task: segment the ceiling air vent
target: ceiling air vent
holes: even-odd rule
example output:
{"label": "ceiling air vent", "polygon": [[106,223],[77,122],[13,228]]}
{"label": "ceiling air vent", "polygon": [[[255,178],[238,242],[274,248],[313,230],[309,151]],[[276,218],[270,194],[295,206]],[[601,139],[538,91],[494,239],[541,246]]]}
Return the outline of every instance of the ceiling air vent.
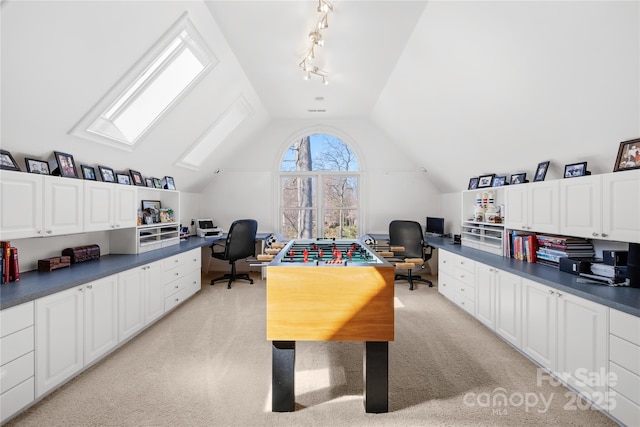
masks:
{"label": "ceiling air vent", "polygon": [[308,112],[313,113],[323,113],[327,111],[324,109],[308,109]]}

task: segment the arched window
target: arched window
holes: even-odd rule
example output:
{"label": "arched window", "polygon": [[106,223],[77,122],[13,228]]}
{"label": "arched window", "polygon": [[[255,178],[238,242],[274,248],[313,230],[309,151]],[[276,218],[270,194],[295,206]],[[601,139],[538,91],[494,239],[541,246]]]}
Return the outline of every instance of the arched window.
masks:
{"label": "arched window", "polygon": [[313,134],[297,139],[288,149],[281,164],[280,185],[281,190],[280,211],[281,222],[280,231],[285,239],[322,237],[329,238],[357,238],[359,234],[359,200],[360,176],[357,158],[347,144],[340,139],[326,134]]}

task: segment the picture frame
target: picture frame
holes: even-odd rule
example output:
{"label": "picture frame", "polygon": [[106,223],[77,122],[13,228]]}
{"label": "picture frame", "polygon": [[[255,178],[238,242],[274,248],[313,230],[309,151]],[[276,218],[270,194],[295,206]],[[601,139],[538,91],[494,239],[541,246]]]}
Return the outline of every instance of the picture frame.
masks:
{"label": "picture frame", "polygon": [[621,142],[620,144],[613,171],[614,172],[636,169],[640,168],[640,138]]}
{"label": "picture frame", "polygon": [[28,173],[33,173],[46,175],[50,175],[49,165],[47,161],[40,160],[31,158],[25,158],[26,169]]}
{"label": "picture frame", "polygon": [[479,177],[471,177],[468,184],[468,190],[477,189],[478,187]]}
{"label": "picture frame", "polygon": [[21,171],[21,170],[17,163],[9,151],[4,150],[0,150],[0,169],[6,170]]}
{"label": "picture frame", "polygon": [[160,179],[158,178],[152,178],[154,186],[154,188],[158,189],[162,189],[162,184]]}
{"label": "picture frame", "polygon": [[587,169],[587,161],[570,164],[565,165],[563,177],[565,178],[569,178],[589,175],[591,174]]}
{"label": "picture frame", "polygon": [[491,187],[495,174],[487,174],[489,175],[484,175],[479,177],[478,179],[478,183],[477,188],[482,188]]}
{"label": "picture frame", "polygon": [[494,187],[498,187],[510,184],[507,181],[507,176],[505,175],[503,176],[495,176],[493,180],[492,186]]}
{"label": "picture frame", "polygon": [[161,208],[161,201],[157,200],[142,200],[141,202],[142,212],[143,210],[144,223],[147,224],[160,223],[160,218],[159,216]]}
{"label": "picture frame", "polygon": [[113,169],[105,166],[101,166],[99,165],[98,167],[102,181],[105,182],[109,182],[114,183],[115,181],[115,173]]}
{"label": "picture frame", "polygon": [[116,182],[119,184],[127,185],[131,185],[131,177],[128,175],[130,174],[122,173],[116,173]]}
{"label": "picture frame", "polygon": [[173,177],[165,176],[163,182],[164,180],[164,189],[172,190],[176,190],[175,183]]}
{"label": "picture frame", "polygon": [[146,185],[146,187],[154,188],[153,178],[147,178],[145,179]]}
{"label": "picture frame", "polygon": [[133,170],[129,169],[129,173],[131,177],[132,184],[138,186],[145,186],[145,183],[140,172]]}
{"label": "picture frame", "polygon": [[57,163],[57,172],[59,176],[73,178],[79,178],[78,171],[73,157],[71,154],[54,151],[54,156]]}
{"label": "picture frame", "polygon": [[96,175],[95,168],[91,166],[85,165],[81,165],[81,169],[82,175],[85,180],[90,180],[97,181],[97,177]]}
{"label": "picture frame", "polygon": [[526,173],[516,173],[518,174],[513,174],[510,176],[510,180],[509,184],[511,185],[515,185],[529,182],[526,178]]}
{"label": "picture frame", "polygon": [[142,210],[148,209],[150,208],[155,209],[159,211],[161,208],[161,201],[159,200],[141,200],[141,206]]}
{"label": "picture frame", "polygon": [[534,177],[534,182],[544,181],[548,168],[550,164],[550,161],[546,161],[538,164]]}

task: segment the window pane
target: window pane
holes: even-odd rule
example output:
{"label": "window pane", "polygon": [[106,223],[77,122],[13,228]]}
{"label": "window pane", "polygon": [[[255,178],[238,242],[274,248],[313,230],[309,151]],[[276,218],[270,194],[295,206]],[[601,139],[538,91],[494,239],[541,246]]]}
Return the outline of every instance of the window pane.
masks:
{"label": "window pane", "polygon": [[299,207],[308,208],[317,206],[316,197],[316,177],[301,176],[297,177],[281,177],[282,197],[283,208]]}
{"label": "window pane", "polygon": [[325,209],[324,214],[324,237],[331,238],[358,238],[359,234],[358,229],[359,228],[358,213],[358,209]]}
{"label": "window pane", "polygon": [[325,134],[314,134],[295,141],[289,148],[284,157],[281,166],[281,171],[359,171],[359,166],[355,155],[345,142],[333,136]]}
{"label": "window pane", "polygon": [[301,238],[311,239],[317,236],[317,220],[315,210],[307,209],[284,209],[282,217],[281,232],[282,236],[286,240]]}
{"label": "window pane", "polygon": [[358,205],[358,177],[346,177],[326,176],[323,180],[324,202],[324,207],[347,207],[356,208]]}

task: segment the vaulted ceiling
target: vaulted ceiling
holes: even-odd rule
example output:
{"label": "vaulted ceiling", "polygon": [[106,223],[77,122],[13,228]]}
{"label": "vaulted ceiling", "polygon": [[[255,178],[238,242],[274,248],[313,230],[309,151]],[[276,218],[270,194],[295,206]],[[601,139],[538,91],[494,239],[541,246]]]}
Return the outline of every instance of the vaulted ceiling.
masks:
{"label": "vaulted ceiling", "polygon": [[[328,86],[316,78],[306,81],[298,64],[309,42],[308,34],[317,22],[317,1],[259,1],[73,1],[3,1],[1,5],[2,147],[18,157],[46,158],[55,150],[72,153],[80,164],[106,164],[118,170],[135,169],[146,175],[174,175],[181,190],[197,192],[204,187],[221,161],[241,161],[246,140],[258,139],[265,128],[283,120],[339,126],[346,120],[362,120],[380,132],[383,141],[404,154],[411,168],[422,169],[442,193],[465,189],[468,177],[486,173],[533,172],[538,162],[552,160],[550,177],[558,177],[562,165],[587,160],[593,173],[611,172],[619,142],[640,136],[640,3],[636,1],[568,2],[412,1],[378,1],[336,0],[324,35],[325,45],[317,50],[317,64],[330,73]],[[123,151],[69,135],[69,131],[137,62],[185,10],[220,62],[217,66],[166,115],[132,151]],[[214,151],[201,170],[187,170],[175,164],[195,143],[201,140],[239,97],[249,105],[252,113]]]}

